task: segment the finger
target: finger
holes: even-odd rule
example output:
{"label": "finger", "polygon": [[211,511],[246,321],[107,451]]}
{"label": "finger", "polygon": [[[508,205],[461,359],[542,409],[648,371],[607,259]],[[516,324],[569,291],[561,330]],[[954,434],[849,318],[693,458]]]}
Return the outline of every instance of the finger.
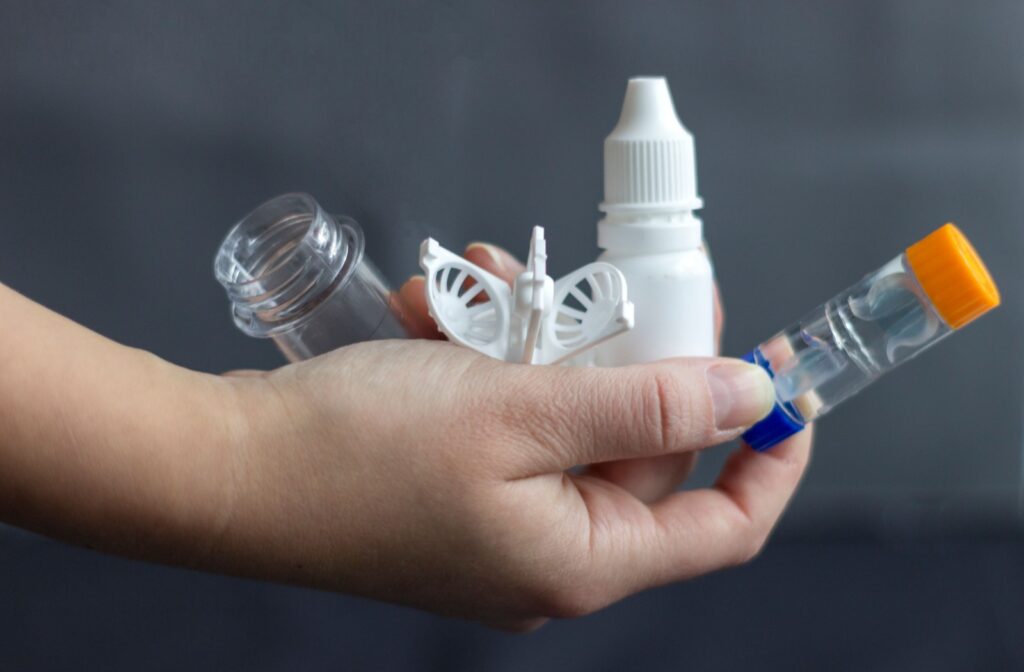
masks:
{"label": "finger", "polygon": [[519,274],[525,271],[525,266],[511,254],[503,249],[488,243],[475,242],[468,245],[463,255],[465,259],[504,280],[511,285]]}
{"label": "finger", "polygon": [[[676,490],[689,476],[695,465],[697,455],[693,453],[679,454],[629,460],[614,461],[592,465],[583,473],[604,479],[621,487],[641,501],[648,503],[656,501]],[[715,355],[720,352],[724,318],[720,289],[716,281],[713,286],[714,335]],[[705,241],[702,248],[710,263],[712,262],[710,249]]]}
{"label": "finger", "polygon": [[504,410],[500,418],[509,424],[508,433],[532,435],[523,465],[535,474],[590,463],[684,452],[730,440],[768,413],[774,403],[774,388],[762,368],[733,359],[683,358],[630,367],[579,369],[555,367],[508,367],[509,374],[500,386],[490,386],[488,403]]}
{"label": "finger", "polygon": [[436,339],[444,339],[443,335],[437,328],[436,324],[429,314],[425,292],[425,278],[421,274],[409,278],[401,287],[398,292],[398,300],[402,307],[402,323],[414,338]]}
{"label": "finger", "polygon": [[251,378],[258,377],[262,377],[266,375],[266,371],[247,369],[239,369],[225,372],[222,375],[226,377]]}
{"label": "finger", "polygon": [[766,452],[758,453],[742,445],[730,458],[713,488],[676,493],[649,508],[654,520],[655,539],[621,555],[621,568],[634,567],[632,582],[621,588],[628,592],[687,578],[750,560],[760,551],[796,489],[809,461],[813,433],[809,428]]}
{"label": "finger", "polygon": [[[720,289],[716,280],[713,285],[713,314],[715,353],[718,354],[721,349],[721,339],[724,326],[724,309],[721,297]],[[709,245],[706,240],[702,240],[701,248],[712,268],[712,275],[714,271],[714,264]]]}
{"label": "finger", "polygon": [[[697,455],[693,453],[680,454],[628,460],[619,460],[592,465],[585,470],[585,474],[604,479],[621,487],[638,499],[646,503],[654,502],[673,492],[688,478],[694,467]],[[724,316],[719,288],[716,281],[714,285],[714,331],[715,353],[720,353]]]}
{"label": "finger", "polygon": [[649,503],[657,501],[676,490],[689,476],[695,466],[698,456],[697,452],[686,452],[653,457],[611,461],[591,465],[585,470],[584,474],[605,480],[620,487],[642,502]]}
{"label": "finger", "polygon": [[721,349],[721,342],[724,325],[725,316],[719,287],[716,280],[713,286],[714,293],[713,297],[714,307],[714,315],[713,319],[714,327],[714,335],[715,351],[716,355],[720,353]]}
{"label": "finger", "polygon": [[[436,324],[429,314],[425,293],[425,278],[420,275],[412,277],[403,284],[398,293],[398,298],[403,308],[403,322],[408,330],[414,337],[432,339],[443,339],[444,335],[438,330]],[[511,285],[514,280],[525,268],[519,261],[506,251],[488,243],[476,242],[469,245],[463,255],[466,260],[494,274]],[[467,288],[472,285],[472,279],[467,279]]]}

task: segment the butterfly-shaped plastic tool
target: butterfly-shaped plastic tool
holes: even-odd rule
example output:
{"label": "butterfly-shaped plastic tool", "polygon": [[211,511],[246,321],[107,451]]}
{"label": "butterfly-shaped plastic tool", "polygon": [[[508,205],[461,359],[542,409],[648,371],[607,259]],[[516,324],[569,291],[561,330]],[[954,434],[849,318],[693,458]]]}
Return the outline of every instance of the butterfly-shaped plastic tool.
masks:
{"label": "butterfly-shaped plastic tool", "polygon": [[426,275],[426,297],[429,311],[441,331],[452,341],[498,359],[515,362],[542,364],[561,363],[610,338],[631,329],[634,324],[634,308],[627,298],[627,286],[623,274],[611,264],[603,262],[591,263],[554,282],[546,273],[546,245],[542,227],[534,227],[526,271],[518,275],[511,289],[505,281],[444,248],[430,237],[421,244],[420,263]]}

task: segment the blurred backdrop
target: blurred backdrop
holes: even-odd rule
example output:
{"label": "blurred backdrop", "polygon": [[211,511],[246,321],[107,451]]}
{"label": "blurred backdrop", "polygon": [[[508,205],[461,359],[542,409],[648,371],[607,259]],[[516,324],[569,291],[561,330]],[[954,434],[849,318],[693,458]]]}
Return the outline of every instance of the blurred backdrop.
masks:
{"label": "blurred backdrop", "polygon": [[[481,238],[524,254],[531,225],[545,225],[553,276],[593,260],[602,180],[602,141],[616,120],[628,76],[667,75],[680,117],[696,138],[702,214],[727,312],[724,352],[737,356],[949,219],[958,222],[987,261],[1003,292],[1004,306],[874,386],[821,422],[811,471],[775,541],[754,565],[634,598],[597,616],[516,638],[390,606],[111,559],[8,529],[0,532],[0,668],[249,669],[734,669],[741,665],[846,669],[984,669],[1024,663],[1024,594],[1021,328],[1024,240],[1024,4],[1015,1],[667,2],[13,2],[0,5],[0,282],[112,338],[207,372],[280,365],[274,347],[236,332],[211,269],[212,255],[228,226],[264,199],[289,190],[307,190],[331,210],[356,217],[367,231],[369,254],[396,285],[415,271],[418,243],[431,234],[452,250]],[[724,452],[706,454],[697,481],[710,480]]]}

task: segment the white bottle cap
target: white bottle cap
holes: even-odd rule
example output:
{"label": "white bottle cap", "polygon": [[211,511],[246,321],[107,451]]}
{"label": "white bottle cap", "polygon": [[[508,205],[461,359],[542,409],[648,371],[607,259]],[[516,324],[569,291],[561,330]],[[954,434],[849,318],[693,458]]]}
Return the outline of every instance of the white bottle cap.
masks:
{"label": "white bottle cap", "polygon": [[666,80],[662,77],[637,77],[629,80],[619,121],[604,143],[604,201],[599,208],[604,212],[689,210],[700,208],[703,202],[697,194],[695,160],[693,137],[683,126],[677,117]]}

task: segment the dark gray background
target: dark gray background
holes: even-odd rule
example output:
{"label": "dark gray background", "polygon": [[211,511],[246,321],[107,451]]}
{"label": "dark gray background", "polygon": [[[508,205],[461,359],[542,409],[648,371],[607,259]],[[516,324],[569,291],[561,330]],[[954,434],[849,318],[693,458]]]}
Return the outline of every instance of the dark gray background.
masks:
{"label": "dark gray background", "polygon": [[[1018,640],[1024,596],[1024,553],[1016,540],[1022,513],[1021,305],[1024,199],[1024,3],[1014,2],[709,2],[345,2],[1,3],[0,22],[0,281],[112,338],[202,371],[279,365],[274,348],[237,333],[211,272],[212,255],[229,225],[262,199],[299,189],[364,223],[371,255],[396,284],[415,271],[418,242],[429,233],[451,248],[484,238],[523,253],[532,224],[547,226],[552,271],[562,273],[593,259],[601,184],[601,141],[615,123],[627,76],[664,73],[669,79],[681,118],[696,137],[704,222],[727,308],[726,354],[740,354],[947,220],[958,221],[985,257],[1003,292],[1003,307],[846,404],[820,424],[814,464],[776,545],[755,566],[641,597],[600,616],[517,640],[389,607],[111,560],[8,531],[0,546],[7,627],[0,638],[0,665],[97,659],[130,667],[195,665],[274,667],[298,660],[325,667],[418,660],[429,668],[599,666],[735,667],[745,660],[839,659],[855,669],[903,666],[924,656],[955,669],[981,646],[994,661],[1024,660]],[[565,647],[595,640],[618,653],[566,658]],[[923,633],[935,627],[959,634],[926,646]],[[701,467],[706,480],[722,454],[718,450]],[[926,610],[924,629],[906,630]],[[137,656],[158,649],[157,662]]]}

